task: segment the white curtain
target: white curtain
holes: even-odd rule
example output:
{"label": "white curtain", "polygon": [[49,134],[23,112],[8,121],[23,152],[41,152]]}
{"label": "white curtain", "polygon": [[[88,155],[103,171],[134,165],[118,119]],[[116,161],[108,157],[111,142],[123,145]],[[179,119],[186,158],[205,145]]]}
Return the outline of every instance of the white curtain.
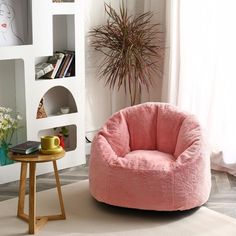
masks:
{"label": "white curtain", "polygon": [[235,26],[236,20],[236,0],[166,0],[167,49],[166,71],[163,83],[162,96],[162,100],[168,102],[175,104],[184,109],[196,114],[205,128],[212,148],[212,168],[219,170],[227,171],[236,176],[236,58],[236,30]]}

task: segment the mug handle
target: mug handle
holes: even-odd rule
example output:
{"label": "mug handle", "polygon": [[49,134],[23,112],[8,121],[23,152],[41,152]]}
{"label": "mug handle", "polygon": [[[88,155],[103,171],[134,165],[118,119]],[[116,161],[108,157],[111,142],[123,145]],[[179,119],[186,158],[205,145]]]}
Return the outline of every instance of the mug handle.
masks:
{"label": "mug handle", "polygon": [[59,137],[55,136],[54,140],[54,144],[55,146],[59,146],[60,145],[60,141]]}

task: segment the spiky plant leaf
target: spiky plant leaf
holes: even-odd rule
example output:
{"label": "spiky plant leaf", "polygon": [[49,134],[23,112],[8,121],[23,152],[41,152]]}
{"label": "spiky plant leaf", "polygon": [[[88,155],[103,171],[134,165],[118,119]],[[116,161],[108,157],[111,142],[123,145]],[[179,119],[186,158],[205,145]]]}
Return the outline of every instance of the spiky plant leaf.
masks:
{"label": "spiky plant leaf", "polygon": [[105,85],[109,86],[113,90],[116,86],[118,91],[123,85],[126,93],[128,90],[131,101],[131,105],[134,105],[137,93],[140,93],[143,86],[149,91],[149,87],[153,85],[152,76],[153,72],[156,74],[162,72],[159,63],[163,54],[163,48],[156,43],[161,40],[159,28],[160,24],[152,24],[151,22],[153,15],[150,11],[144,13],[136,16],[128,15],[127,7],[125,5],[123,1],[122,2],[118,12],[108,4],[104,4],[105,11],[108,16],[106,24],[94,28],[90,31],[91,41],[91,45],[98,51],[105,55],[104,59],[101,63],[99,77],[105,79]]}

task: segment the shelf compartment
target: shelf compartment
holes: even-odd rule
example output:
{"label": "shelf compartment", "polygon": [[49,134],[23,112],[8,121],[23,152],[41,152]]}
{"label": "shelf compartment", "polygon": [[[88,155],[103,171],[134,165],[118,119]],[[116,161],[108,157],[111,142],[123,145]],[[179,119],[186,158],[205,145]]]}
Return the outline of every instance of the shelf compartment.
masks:
{"label": "shelf compartment", "polygon": [[[47,117],[66,115],[60,112],[62,107],[66,107],[70,108],[68,113],[76,113],[77,111],[77,107],[75,101],[75,100],[72,94],[68,89],[63,86],[54,86],[46,92],[40,100],[39,102],[38,108],[38,110],[40,106],[42,111],[42,105],[43,105],[43,109],[45,110],[46,114]],[[43,104],[40,103],[43,99]],[[46,118],[46,117],[42,117],[45,118]]]}
{"label": "shelf compartment", "polygon": [[48,80],[64,78],[74,77],[75,75],[75,53],[74,51],[62,50],[63,51],[58,51],[53,54],[53,57],[52,55],[47,57],[36,57],[35,60],[35,80]]}
{"label": "shelf compartment", "polygon": [[0,69],[1,73],[0,78],[0,106],[12,108],[13,112],[18,112],[23,118],[19,125],[23,128],[16,131],[12,141],[13,145],[20,142],[25,141],[26,137],[26,110],[25,95],[24,62],[21,58],[16,60],[0,60]]}
{"label": "shelf compartment", "polygon": [[53,55],[37,57],[35,59],[35,65],[42,63],[52,63],[55,69],[52,71],[49,65],[45,64],[43,66],[44,69],[40,69],[37,76],[34,77],[38,80],[47,79],[63,78],[74,77],[76,72],[76,67],[75,69],[76,64],[75,45],[75,18],[73,14],[65,15],[53,15]]}
{"label": "shelf compartment", "polygon": [[50,135],[59,135],[62,129],[62,127],[66,127],[67,130],[68,128],[68,137],[64,137],[63,135],[64,145],[65,145],[64,147],[66,151],[72,151],[76,149],[77,148],[76,143],[77,145],[77,138],[76,140],[77,134],[77,129],[76,125],[72,124],[73,125],[61,126],[56,126],[52,128],[48,129],[40,130],[38,133],[39,140],[41,136]]}
{"label": "shelf compartment", "polygon": [[53,18],[53,49],[55,53],[55,51],[59,51],[68,50],[75,51],[75,22],[74,15],[70,14],[72,15],[54,15]]}

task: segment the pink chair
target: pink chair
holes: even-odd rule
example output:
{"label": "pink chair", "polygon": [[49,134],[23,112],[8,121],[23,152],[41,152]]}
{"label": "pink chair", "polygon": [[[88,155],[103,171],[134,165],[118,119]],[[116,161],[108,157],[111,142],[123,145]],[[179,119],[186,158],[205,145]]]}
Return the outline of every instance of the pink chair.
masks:
{"label": "pink chair", "polygon": [[166,211],[180,210],[184,210],[200,206],[206,202],[209,196],[211,185],[211,180],[209,154],[206,145],[199,123],[194,116],[182,111],[171,105],[162,103],[146,103],[124,109],[118,112],[111,117],[97,134],[93,140],[90,159],[89,170],[90,191],[92,196],[99,201],[113,205],[131,208]]}

